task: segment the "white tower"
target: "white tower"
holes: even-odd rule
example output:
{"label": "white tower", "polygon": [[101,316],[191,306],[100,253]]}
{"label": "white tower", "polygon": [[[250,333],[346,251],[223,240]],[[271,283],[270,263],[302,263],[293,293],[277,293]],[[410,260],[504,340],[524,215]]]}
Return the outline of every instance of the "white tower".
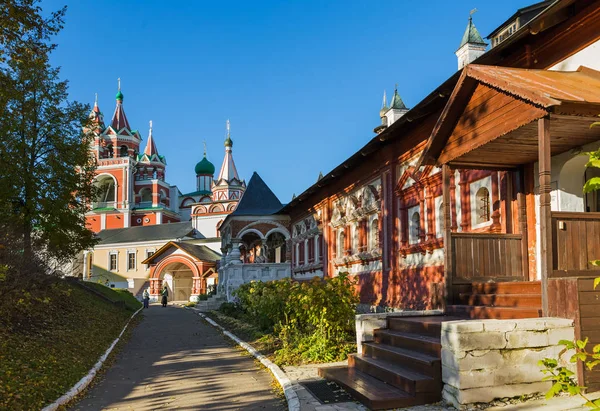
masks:
{"label": "white tower", "polygon": [[459,47],[455,53],[458,59],[458,70],[460,70],[486,52],[487,45],[476,28],[472,21],[472,15],[476,10],[475,8],[471,13],[468,24]]}

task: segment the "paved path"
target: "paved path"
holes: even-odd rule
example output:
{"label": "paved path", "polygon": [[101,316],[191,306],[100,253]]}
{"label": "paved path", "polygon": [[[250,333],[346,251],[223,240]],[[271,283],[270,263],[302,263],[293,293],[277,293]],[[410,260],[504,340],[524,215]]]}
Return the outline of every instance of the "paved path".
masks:
{"label": "paved path", "polygon": [[211,326],[203,322],[195,312],[172,306],[164,308],[159,305],[153,305],[144,312],[144,318],[134,331],[130,339],[103,377],[73,409],[78,411],[105,410],[286,410],[285,400],[278,399],[272,389],[272,378],[268,371],[259,368],[252,357],[244,355]]}

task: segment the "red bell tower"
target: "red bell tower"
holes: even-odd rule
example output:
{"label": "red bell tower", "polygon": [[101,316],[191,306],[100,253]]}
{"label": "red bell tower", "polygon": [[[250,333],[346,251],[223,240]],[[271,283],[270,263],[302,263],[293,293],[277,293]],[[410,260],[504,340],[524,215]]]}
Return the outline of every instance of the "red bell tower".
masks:
{"label": "red bell tower", "polygon": [[97,232],[105,229],[122,228],[138,225],[160,224],[179,221],[179,214],[169,206],[172,187],[164,181],[166,162],[165,157],[159,155],[152,133],[151,126],[146,147],[143,153],[139,153],[142,139],[138,131],[131,129],[123,107],[123,96],[120,85],[116,97],[116,107],[110,124],[105,127],[103,115],[99,108],[97,97],[93,108],[89,116],[92,122],[91,131],[94,135],[94,143],[90,148],[97,162],[97,168],[94,183],[97,188],[97,196],[91,204],[91,209],[86,215],[86,223],[92,231]]}

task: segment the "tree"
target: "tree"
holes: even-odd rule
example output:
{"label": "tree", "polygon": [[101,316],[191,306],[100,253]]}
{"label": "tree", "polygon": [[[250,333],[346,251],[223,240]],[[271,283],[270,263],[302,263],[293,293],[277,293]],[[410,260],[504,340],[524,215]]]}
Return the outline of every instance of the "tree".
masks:
{"label": "tree", "polygon": [[[68,101],[68,83],[59,79],[60,69],[51,66],[49,56],[56,46],[50,40],[63,26],[66,8],[50,14],[47,18],[42,17],[38,0],[3,0],[0,4],[0,119],[0,230],[0,244],[4,250],[0,257],[19,258],[28,263],[42,254],[63,262],[93,244],[93,235],[85,226],[86,198],[93,198],[93,177],[95,163],[89,152],[92,136],[82,131],[86,125],[89,106]],[[8,265],[15,265],[14,259]]]}

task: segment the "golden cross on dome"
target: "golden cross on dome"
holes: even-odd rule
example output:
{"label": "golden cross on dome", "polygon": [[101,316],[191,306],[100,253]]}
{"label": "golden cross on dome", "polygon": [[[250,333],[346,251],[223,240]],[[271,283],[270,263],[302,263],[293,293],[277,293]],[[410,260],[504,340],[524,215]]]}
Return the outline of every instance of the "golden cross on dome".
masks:
{"label": "golden cross on dome", "polygon": [[229,118],[226,123],[227,134],[229,137],[230,133],[230,123]]}
{"label": "golden cross on dome", "polygon": [[207,151],[206,144],[206,140],[203,141],[204,151],[204,157],[206,157]]}
{"label": "golden cross on dome", "polygon": [[120,77],[116,80],[118,80],[118,89],[120,92],[121,88],[121,81]]}

